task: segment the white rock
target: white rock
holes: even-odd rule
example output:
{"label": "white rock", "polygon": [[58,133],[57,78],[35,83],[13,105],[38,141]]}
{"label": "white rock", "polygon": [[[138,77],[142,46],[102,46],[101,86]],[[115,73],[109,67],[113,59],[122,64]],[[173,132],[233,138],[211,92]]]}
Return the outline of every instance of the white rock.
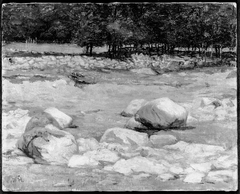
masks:
{"label": "white rock", "polygon": [[88,139],[82,138],[78,138],[80,139],[77,139],[78,146],[80,154],[82,152],[90,151],[91,150],[95,150],[99,148],[99,142],[94,138],[86,138]]}
{"label": "white rock", "polygon": [[154,147],[159,148],[163,147],[164,145],[168,145],[175,144],[177,142],[177,138],[175,136],[167,134],[163,135],[164,134],[159,134],[157,135],[151,135],[150,137],[150,141],[153,145]]}
{"label": "white rock", "polygon": [[219,100],[215,98],[204,97],[202,98],[195,99],[193,100],[193,104],[192,108],[195,109],[199,108],[200,107],[202,108],[209,105],[213,105],[211,104],[215,101],[220,103],[221,104],[220,100]]}
{"label": "white rock", "polygon": [[176,165],[177,164],[173,164],[172,168],[171,166],[169,170],[171,173],[178,174],[182,174],[184,171],[182,167],[178,164]]}
{"label": "white rock", "polygon": [[111,128],[105,131],[104,135],[101,138],[100,142],[114,143],[118,143],[122,145],[126,145],[132,147],[132,148],[136,148],[140,146],[144,146],[149,144],[149,141],[148,136],[146,133],[142,133],[127,129],[123,128],[119,128],[115,127],[117,128]]}
{"label": "white rock", "polygon": [[164,182],[169,180],[173,180],[176,179],[176,176],[170,173],[164,173],[159,175],[158,175],[156,179]]}
{"label": "white rock", "polygon": [[189,165],[195,170],[201,172],[206,173],[210,171],[212,167],[212,163],[208,162],[204,162],[206,163],[193,163]]}
{"label": "white rock", "polygon": [[126,108],[122,111],[121,115],[123,116],[130,117],[134,115],[141,107],[147,103],[148,102],[144,99],[134,99],[136,100],[132,100]]}
{"label": "white rock", "polygon": [[155,128],[159,128],[178,127],[185,126],[186,124],[188,114],[187,110],[183,107],[174,102],[168,98],[161,98],[154,100],[147,103],[139,109],[135,115],[135,120],[147,125],[151,126]]}
{"label": "white rock", "polygon": [[130,129],[134,129],[132,130],[137,129],[145,129],[145,130],[148,128],[141,123],[137,121],[136,121],[134,117],[133,117],[131,118],[130,118],[127,122],[124,127]]}
{"label": "white rock", "polygon": [[222,156],[217,159],[217,160],[213,162],[213,166],[217,169],[228,169],[234,166],[237,166],[237,162],[238,162],[237,156],[225,155],[227,156]]}
{"label": "white rock", "polygon": [[107,149],[99,149],[97,150],[89,151],[84,153],[83,156],[86,156],[90,158],[96,160],[94,161],[99,161],[115,163],[118,159],[119,161],[119,157],[117,153],[113,151],[111,151]]}
{"label": "white rock", "polygon": [[155,161],[148,158],[138,156],[127,160],[122,159],[117,161],[113,166],[113,171],[114,171],[125,174],[130,174],[133,172],[142,172],[152,174],[161,174],[167,172],[168,169],[162,164],[160,164]]}
{"label": "white rock", "polygon": [[67,85],[67,81],[62,79],[55,81],[52,86],[55,88],[56,88]]}
{"label": "white rock", "polygon": [[68,166],[71,167],[77,167],[92,166],[97,166],[99,164],[98,161],[95,160],[87,156],[77,155],[73,155],[70,159],[68,163]]}
{"label": "white rock", "polygon": [[204,173],[198,172],[195,172],[188,174],[183,181],[189,183],[201,183],[202,182],[202,178],[206,175]]}
{"label": "white rock", "polygon": [[71,124],[72,120],[72,118],[59,110],[57,108],[52,107],[48,108],[45,110],[43,111],[51,115],[58,123],[62,128],[66,128],[67,127]]}
{"label": "white rock", "polygon": [[227,170],[220,170],[216,171],[210,171],[207,176],[206,178],[206,182],[214,183],[219,182],[229,182],[233,179],[237,180],[236,179],[237,175],[237,171]]}
{"label": "white rock", "polygon": [[198,122],[198,119],[194,117],[193,117],[190,115],[188,115],[187,122],[187,124],[191,123],[195,123]]}

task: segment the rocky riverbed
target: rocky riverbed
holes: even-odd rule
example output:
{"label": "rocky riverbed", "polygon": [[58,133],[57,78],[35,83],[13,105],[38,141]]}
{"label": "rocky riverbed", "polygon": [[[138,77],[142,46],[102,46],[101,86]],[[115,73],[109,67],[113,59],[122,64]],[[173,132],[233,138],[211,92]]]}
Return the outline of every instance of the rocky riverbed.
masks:
{"label": "rocky riverbed", "polygon": [[[80,56],[43,56],[39,57],[18,57],[4,58],[2,71],[3,101],[2,125],[3,189],[14,191],[73,191],[96,190],[100,191],[137,190],[236,190],[238,186],[237,167],[237,123],[236,68],[227,66],[221,67],[209,67],[175,71],[159,75],[148,66],[146,61],[141,63],[137,60],[121,62],[102,58],[92,58]],[[78,150],[65,165],[44,165],[36,163],[32,158],[28,157],[15,146],[17,142],[24,132],[27,124],[31,117],[50,107],[54,107],[68,115],[73,119],[74,128],[67,128],[63,129],[74,136]],[[121,114],[127,107],[132,100],[138,99],[151,100],[166,97],[188,110],[187,124],[185,128],[157,131],[146,133],[129,129],[132,125],[127,125],[131,117]],[[83,74],[90,82],[94,79],[94,84],[82,85],[77,85],[68,75],[75,72]],[[115,136],[109,141],[108,134],[112,129]],[[160,63],[165,65],[170,63]]]}

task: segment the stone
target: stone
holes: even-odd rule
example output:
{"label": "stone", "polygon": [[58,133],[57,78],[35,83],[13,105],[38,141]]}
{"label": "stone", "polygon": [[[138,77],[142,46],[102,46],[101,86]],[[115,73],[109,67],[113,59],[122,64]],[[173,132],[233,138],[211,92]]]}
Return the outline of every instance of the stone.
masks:
{"label": "stone", "polygon": [[184,171],[182,167],[181,168],[180,164],[174,164],[170,167],[169,171],[172,173],[177,174],[182,174]]}
{"label": "stone", "polygon": [[153,147],[160,148],[164,146],[164,145],[168,145],[175,144],[177,142],[177,138],[175,136],[167,134],[166,135],[160,134],[158,135],[151,135],[150,138],[150,142],[152,143]]}
{"label": "stone", "polygon": [[94,159],[87,156],[81,155],[74,155],[69,159],[68,166],[74,168],[89,166],[96,166],[100,163],[98,161],[94,160]]}
{"label": "stone", "polygon": [[134,149],[138,148],[140,146],[145,146],[149,144],[149,141],[148,136],[146,133],[142,133],[131,130],[130,129],[122,128],[114,127],[116,128],[111,128],[105,131],[105,132],[102,137],[101,136],[100,142],[115,143],[117,143],[121,145],[126,145]]}
{"label": "stone", "polygon": [[171,180],[174,180],[178,178],[179,177],[175,175],[170,173],[164,173],[159,175],[158,175],[156,179],[162,181],[163,182]]}
{"label": "stone", "polygon": [[72,155],[77,152],[77,144],[75,139],[73,135],[65,131],[61,130],[50,124],[44,127],[36,127],[24,133],[18,141],[16,146],[21,150],[28,156],[34,158],[36,163],[53,164],[66,164]]}
{"label": "stone", "polygon": [[79,138],[78,140],[77,138],[78,148],[80,153],[82,153],[88,151],[95,150],[99,148],[99,142],[94,138],[86,138],[88,139],[83,138]]}
{"label": "stone", "polygon": [[85,152],[83,155],[95,160],[96,161],[100,161],[114,163],[118,160],[119,160],[119,156],[118,156],[117,152],[111,151],[107,149],[103,149],[105,148],[101,149]]}
{"label": "stone", "polygon": [[138,156],[127,160],[123,159],[118,160],[112,167],[112,171],[115,171],[126,175],[135,172],[142,172],[152,174],[159,174],[166,173],[168,169],[162,164],[160,164],[155,161],[144,157]]}
{"label": "stone", "polygon": [[124,127],[130,129],[136,130],[140,129],[147,130],[148,128],[141,123],[137,121],[136,121],[134,117],[133,117],[131,118],[127,121],[127,122]]}
{"label": "stone", "polygon": [[67,81],[62,79],[54,81],[53,85],[51,85],[55,88],[59,88],[59,87],[67,85]]}
{"label": "stone", "polygon": [[156,99],[147,103],[139,109],[135,115],[135,120],[142,123],[143,125],[154,128],[158,129],[175,128],[182,127],[186,126],[186,123],[188,114],[187,110],[183,107],[174,102],[170,99],[165,97],[166,98],[162,98]]}
{"label": "stone", "polygon": [[187,124],[194,123],[198,122],[198,119],[190,115],[188,115],[187,120]]}
{"label": "stone", "polygon": [[134,99],[136,100],[132,100],[129,104],[121,113],[122,116],[128,117],[132,117],[141,107],[147,103],[148,102],[144,99]]}
{"label": "stone", "polygon": [[237,169],[236,171],[228,170],[220,170],[216,171],[210,171],[206,177],[205,181],[210,183],[223,182],[227,182],[227,183],[234,179],[235,181],[237,178],[236,179],[237,175]]}
{"label": "stone", "polygon": [[56,119],[52,117],[53,116],[45,112],[41,112],[36,114],[29,120],[29,121],[26,126],[25,128],[25,132],[27,132],[31,130],[36,127],[44,127],[49,124],[51,124],[59,128],[59,129],[63,129],[62,128],[56,120]]}
{"label": "stone", "polygon": [[236,168],[238,161],[237,156],[235,155],[227,155],[219,157],[216,161],[212,162],[214,163],[212,164],[215,169],[229,169],[235,166]]}
{"label": "stone", "polygon": [[226,79],[235,78],[237,77],[237,72],[238,71],[234,70],[232,71],[227,75]]}
{"label": "stone", "polygon": [[203,178],[205,175],[204,173],[198,172],[194,172],[189,174],[188,174],[183,181],[187,183],[201,183]]}
{"label": "stone", "polygon": [[51,107],[49,109],[48,107],[45,111],[44,109],[44,112],[49,114],[56,120],[58,124],[61,128],[65,128],[69,126],[72,122],[72,118],[59,110],[57,108]]}
{"label": "stone", "polygon": [[196,109],[200,107],[203,108],[207,106],[212,105],[211,107],[213,107],[213,109],[220,105],[221,105],[221,101],[218,99],[214,98],[202,97],[204,98],[200,98],[193,100],[193,104],[192,109]]}

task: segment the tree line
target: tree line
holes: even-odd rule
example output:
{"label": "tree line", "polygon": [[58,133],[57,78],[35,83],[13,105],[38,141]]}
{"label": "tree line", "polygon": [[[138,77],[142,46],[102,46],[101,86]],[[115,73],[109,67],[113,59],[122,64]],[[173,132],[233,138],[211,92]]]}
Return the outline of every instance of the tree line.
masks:
{"label": "tree line", "polygon": [[3,4],[2,10],[2,34],[3,40],[7,42],[16,41],[26,41],[28,40],[38,42],[75,43],[82,47],[86,47],[86,52],[91,55],[94,47],[108,45],[108,54],[112,56],[128,54],[131,49],[135,51],[149,52],[153,50],[160,54],[168,53],[169,54],[173,53],[175,48],[184,48],[204,54],[210,47],[215,49],[216,56],[220,55],[223,48],[232,48],[236,46],[237,10],[232,4],[222,3],[188,3],[184,4],[150,3],[116,3],[90,4],[79,4],[75,3],[47,4],[40,3],[22,4],[13,3],[11,4]]}

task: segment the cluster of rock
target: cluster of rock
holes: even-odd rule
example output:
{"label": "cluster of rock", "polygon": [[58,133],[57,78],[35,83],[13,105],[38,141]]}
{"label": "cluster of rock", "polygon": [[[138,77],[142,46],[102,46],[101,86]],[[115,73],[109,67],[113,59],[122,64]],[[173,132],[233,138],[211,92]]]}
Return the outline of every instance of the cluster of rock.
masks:
{"label": "cluster of rock", "polygon": [[190,104],[184,104],[181,106],[168,98],[162,98],[147,102],[145,99],[138,99],[132,100],[129,104],[120,114],[126,117],[131,117],[124,127],[135,130],[160,129],[177,128],[179,129],[186,126],[186,124],[192,124],[198,122],[207,121],[222,120],[236,118],[237,114],[236,110],[237,104],[237,99],[225,98],[221,100],[214,98],[203,97],[196,99]]}
{"label": "cluster of rock", "polygon": [[[11,68],[11,70],[16,69],[26,70],[33,69],[38,69],[43,71],[46,67],[56,69],[58,73],[62,73],[63,69],[57,69],[61,67],[79,70],[83,69],[102,70],[128,70],[132,69],[133,72],[137,72],[140,71],[146,74],[153,74],[151,75],[161,74],[165,72],[192,69],[195,67],[213,66],[220,62],[216,60],[214,61],[209,59],[205,62],[200,58],[191,58],[186,56],[182,57],[175,56],[171,57],[167,55],[149,57],[151,56],[140,54],[132,54],[130,58],[125,61],[121,61],[113,59],[112,60],[107,58],[101,57],[78,56],[64,55],[62,56],[48,55],[33,57],[3,57],[3,68],[7,69]],[[144,68],[144,70],[141,69]]]}
{"label": "cluster of rock", "polygon": [[108,69],[112,69],[117,70],[115,69],[127,70],[134,67],[134,63],[130,61],[127,62],[108,59],[99,57],[77,56],[72,56],[68,55],[62,56],[58,56],[48,55],[50,56],[32,57],[11,57],[11,61],[10,63],[9,58],[4,58],[3,61],[3,65],[4,69],[7,69],[11,67],[11,69],[20,69],[24,70],[33,69],[45,70],[43,69],[47,67],[50,68],[56,68],[61,67],[77,69],[81,70],[82,68],[87,69]]}
{"label": "cluster of rock", "polygon": [[[15,153],[23,158],[25,154],[34,160],[29,161],[29,163],[35,162],[43,164],[65,164],[72,168],[101,167],[105,171],[112,171],[135,177],[147,177],[153,175],[157,176],[157,180],[164,181],[178,179],[188,183],[197,183],[236,182],[237,178],[237,147],[227,150],[221,146],[195,143],[191,143],[180,141],[173,135],[161,133],[154,134],[149,137],[147,133],[129,129],[129,122],[125,128],[118,128],[118,127],[107,129],[99,141],[93,138],[81,138],[77,139],[63,129],[71,127],[72,118],[64,113],[55,108],[49,108],[30,118],[26,111],[21,113],[26,116],[22,124],[26,126],[21,128],[22,136],[18,139],[16,144],[18,149]],[[162,129],[175,128],[180,129],[188,124],[189,118],[188,111],[182,106],[174,102],[168,98],[161,98],[147,102],[142,99],[132,101],[126,109],[121,114],[124,116],[132,117],[132,122],[142,129],[148,130],[149,128]],[[192,105],[201,108],[213,105],[216,109],[220,107],[230,107],[233,105],[236,109],[236,102],[229,100],[218,101],[204,97],[200,102]],[[3,154],[10,150],[3,150]],[[16,126],[12,126],[16,131],[17,123]],[[5,122],[4,128],[7,127]]]}

